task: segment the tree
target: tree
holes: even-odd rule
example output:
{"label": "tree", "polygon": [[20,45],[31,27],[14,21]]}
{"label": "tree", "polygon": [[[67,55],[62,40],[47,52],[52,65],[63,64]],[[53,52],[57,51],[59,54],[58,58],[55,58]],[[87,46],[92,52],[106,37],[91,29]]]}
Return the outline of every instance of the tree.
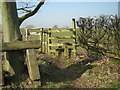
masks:
{"label": "tree", "polygon": [[29,29],[34,28],[36,27],[33,25],[27,25],[25,28]]}
{"label": "tree", "polygon": [[53,28],[58,28],[58,25],[54,25]]}
{"label": "tree", "polygon": [[90,51],[90,54],[93,55],[93,53],[98,54],[96,55],[97,57],[99,53],[100,57],[102,55],[109,55],[107,54],[111,55],[114,54],[114,56],[120,57],[120,38],[119,40],[120,32],[120,19],[116,14],[115,16],[111,15],[110,16],[106,15],[101,15],[100,17],[96,18],[83,18],[81,17],[77,22],[77,26],[79,27],[78,34],[78,39],[81,46]]}
{"label": "tree", "polygon": [[[12,2],[7,2],[7,0],[2,0],[2,18],[3,34],[3,42],[21,41],[22,40],[22,36],[20,30],[20,28],[19,28],[23,21],[37,13],[37,12],[43,4],[44,4],[45,0],[41,0],[39,3],[33,11],[29,12],[24,15],[20,17],[18,17],[16,2],[15,0],[12,0]],[[25,59],[23,50],[19,51],[10,51],[5,53],[4,56],[5,54],[5,59],[8,60],[13,69],[16,76],[17,77],[18,77],[23,73],[24,69],[24,61]]]}

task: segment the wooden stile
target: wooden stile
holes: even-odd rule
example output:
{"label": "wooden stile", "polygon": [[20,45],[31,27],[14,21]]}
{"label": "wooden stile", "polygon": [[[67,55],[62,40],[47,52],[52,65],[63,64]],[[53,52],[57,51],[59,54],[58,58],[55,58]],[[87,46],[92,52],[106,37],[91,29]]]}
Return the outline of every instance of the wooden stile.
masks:
{"label": "wooden stile", "polygon": [[[51,54],[51,53],[55,54],[57,52],[55,52],[56,50],[59,46],[63,47],[64,46],[63,44],[65,40],[65,42],[69,42],[72,43],[72,48],[71,50],[72,56],[76,56],[77,50],[77,46],[76,48],[77,42],[77,33],[75,20],[73,17],[72,22],[72,28],[47,28],[31,29],[28,31],[33,32],[32,36],[33,34],[34,36],[34,32],[40,33],[39,34],[39,38],[41,41],[41,48],[38,50],[41,52],[48,53],[46,54]],[[62,43],[59,43],[59,41],[63,41]],[[53,50],[54,48],[55,50]],[[64,51],[66,51],[65,49]]]}
{"label": "wooden stile", "polygon": [[34,40],[32,41],[20,41],[10,42],[6,42],[2,43],[2,47],[1,45],[0,48],[3,52],[5,51],[18,50],[31,49],[40,48],[41,47],[40,42],[42,41],[38,40]]}
{"label": "wooden stile", "polygon": [[[34,49],[30,49],[28,50],[27,48],[26,52],[27,56],[27,63],[29,75],[31,80],[36,81],[34,80],[38,80],[39,85],[41,86],[41,84],[39,80],[40,80],[40,74],[39,70],[38,63],[36,60],[36,58],[35,54]],[[28,31],[27,29],[26,32],[26,40],[29,40]]]}

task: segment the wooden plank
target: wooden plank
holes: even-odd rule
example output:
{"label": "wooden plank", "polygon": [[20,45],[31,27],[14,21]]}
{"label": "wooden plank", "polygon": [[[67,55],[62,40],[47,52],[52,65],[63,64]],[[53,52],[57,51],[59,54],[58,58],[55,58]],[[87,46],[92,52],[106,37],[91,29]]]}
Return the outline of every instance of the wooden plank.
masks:
{"label": "wooden plank", "polygon": [[53,32],[51,33],[56,32],[71,32],[71,29],[54,29],[53,31],[53,29],[47,32]]}
{"label": "wooden plank", "polygon": [[70,39],[74,40],[76,38],[74,37],[70,37],[72,36],[68,37],[49,37],[49,39],[50,39],[63,40],[69,39],[72,40]]}
{"label": "wooden plank", "polygon": [[[64,44],[54,43],[52,44],[47,45],[49,46],[64,46]],[[70,43],[72,44],[71,47],[74,46],[78,45],[75,43]]]}
{"label": "wooden plank", "polygon": [[[48,32],[56,32],[56,30],[63,31],[61,32],[66,32],[73,31],[73,28],[47,28],[43,28],[44,30],[48,30],[48,31]],[[36,28],[34,29],[29,29],[30,32],[41,32],[42,31],[42,28]],[[21,29],[21,31],[24,31],[26,29]],[[75,29],[79,30],[79,28],[77,28]],[[49,29],[51,29],[51,31],[49,31]]]}
{"label": "wooden plank", "polygon": [[31,49],[27,50],[27,63],[29,75],[31,80],[40,80],[40,75],[39,71],[38,62],[36,61],[36,57],[34,49]]}
{"label": "wooden plank", "polygon": [[56,52],[56,50],[49,50],[49,52]]}
{"label": "wooden plank", "polygon": [[47,45],[49,46],[63,46],[63,44],[55,43],[51,44]]}
{"label": "wooden plank", "polygon": [[6,42],[2,43],[2,49],[0,50],[5,51],[16,50],[27,49],[40,48],[41,47],[40,42],[40,40],[36,40],[32,41],[22,41],[10,42]]}

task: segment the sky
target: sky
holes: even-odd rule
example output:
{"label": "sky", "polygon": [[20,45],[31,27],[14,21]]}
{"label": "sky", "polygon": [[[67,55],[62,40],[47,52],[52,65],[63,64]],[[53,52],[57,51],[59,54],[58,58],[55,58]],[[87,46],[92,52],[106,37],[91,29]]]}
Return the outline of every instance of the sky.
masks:
{"label": "sky", "polygon": [[72,26],[71,23],[72,18],[76,18],[74,19],[78,20],[80,16],[81,17],[90,17],[88,16],[92,17],[97,16],[97,17],[101,15],[114,15],[118,13],[118,7],[117,2],[47,2],[47,4],[46,2],[38,12],[37,14],[32,17],[28,19],[23,23],[21,27],[24,27],[28,25],[34,25],[36,27],[45,27],[49,28],[54,26],[55,25],[56,25],[61,28],[66,27],[66,26],[70,27]]}
{"label": "sky", "polygon": [[[101,2],[96,2],[93,0],[93,2],[87,2],[89,1],[84,2],[80,2],[77,0],[70,0],[66,1],[68,0],[62,0],[65,2],[59,2],[60,1],[56,2],[54,1],[56,0],[50,1],[52,0],[48,0],[42,7],[38,12],[38,13],[24,21],[22,25],[21,24],[21,28],[26,27],[28,25],[34,25],[36,27],[42,28],[40,27],[46,28],[50,28],[54,26],[55,25],[56,25],[60,28],[66,27],[66,26],[70,27],[72,26],[71,23],[72,18],[75,18],[77,20],[81,17],[90,17],[88,16],[92,17],[97,16],[97,17],[101,15],[113,15],[118,14],[118,4],[117,0],[106,0],[106,2],[103,2],[99,0]],[[36,2],[31,2],[31,4],[36,4]],[[20,4],[18,5],[17,3],[18,7]]]}

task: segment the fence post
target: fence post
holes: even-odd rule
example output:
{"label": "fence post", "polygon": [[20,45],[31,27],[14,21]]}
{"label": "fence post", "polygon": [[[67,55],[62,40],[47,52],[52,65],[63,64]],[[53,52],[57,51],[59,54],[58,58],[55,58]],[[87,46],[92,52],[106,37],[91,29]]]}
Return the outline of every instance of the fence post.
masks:
{"label": "fence post", "polygon": [[43,40],[44,42],[43,37],[43,29],[42,27],[41,36],[41,52],[43,52],[43,47],[44,49],[43,44]]}
{"label": "fence post", "polygon": [[46,30],[46,52],[45,53],[49,52],[48,51],[48,40],[47,42],[48,38],[48,30]]}
{"label": "fence post", "polygon": [[46,48],[47,50],[46,45],[46,32],[44,28],[44,35],[43,33],[44,39],[44,53],[46,53]]}
{"label": "fence post", "polygon": [[[42,32],[40,27],[39,31],[40,35],[39,34],[39,39],[41,42],[41,33],[42,35],[41,31]],[[38,51],[42,52],[40,47]],[[41,43],[40,44],[41,46]]]}
{"label": "fence post", "polygon": [[[39,81],[40,80],[40,75],[39,71],[38,62],[36,60],[36,56],[34,50],[35,49],[30,49],[28,50],[27,48],[26,52],[27,58],[27,64],[29,76],[31,80],[35,81],[35,80],[39,80],[38,81],[36,81],[37,86],[38,85],[41,86],[41,82]],[[29,33],[27,29],[26,30],[26,41],[30,39],[29,38],[28,33]]]}
{"label": "fence post", "polygon": [[67,57],[69,56],[69,49],[67,44],[64,44],[64,56]]}
{"label": "fence post", "polygon": [[[1,90],[1,86],[3,85],[3,79],[2,66],[2,51],[1,49],[0,52],[0,88]],[[0,41],[1,46],[0,44],[1,48],[2,49],[2,40],[0,40]],[[0,35],[0,39],[2,39],[2,35]]]}
{"label": "fence post", "polygon": [[74,56],[76,56],[77,52],[77,46],[76,48],[77,42],[77,35],[76,28],[75,17],[74,19],[73,17],[72,22],[73,33],[75,37],[75,44],[73,50]]}
{"label": "fence post", "polygon": [[75,29],[76,29],[75,18],[73,18],[72,21],[72,28]]}
{"label": "fence post", "polygon": [[49,39],[50,36],[51,38],[51,29],[49,29],[48,33],[48,41],[47,39],[48,43],[48,46],[47,44],[48,48],[48,54],[50,54],[51,45],[50,47],[49,44],[51,44],[51,39]]}
{"label": "fence post", "polygon": [[2,66],[2,52],[0,52],[0,88],[1,90],[1,86],[4,85],[3,79]]}
{"label": "fence post", "polygon": [[47,54],[48,54],[49,42],[49,29],[47,32]]}

